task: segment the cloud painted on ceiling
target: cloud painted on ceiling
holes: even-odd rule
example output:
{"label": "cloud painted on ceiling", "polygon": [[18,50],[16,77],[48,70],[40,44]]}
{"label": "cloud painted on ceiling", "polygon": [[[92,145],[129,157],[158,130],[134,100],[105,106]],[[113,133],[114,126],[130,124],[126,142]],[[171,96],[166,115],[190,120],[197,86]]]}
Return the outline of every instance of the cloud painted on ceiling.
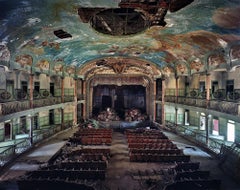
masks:
{"label": "cloud painted on ceiling", "polygon": [[[240,8],[238,0],[196,0],[192,3],[184,8],[174,13],[168,12],[164,19],[167,23],[166,27],[154,26],[139,34],[121,37],[117,37],[101,34],[92,29],[88,23],[82,23],[77,12],[79,6],[86,7],[97,7],[114,8],[118,7],[119,0],[92,0],[88,1],[80,0],[30,0],[18,1],[0,0],[0,22],[1,26],[0,35],[0,62],[16,62],[16,57],[25,54],[33,56],[33,65],[44,59],[49,60],[50,64],[59,60],[67,65],[79,66],[91,60],[103,57],[112,56],[137,57],[151,61],[162,67],[168,63],[174,63],[177,61],[188,62],[192,59],[197,58],[203,59],[210,52],[220,48],[226,48],[228,45],[240,40]],[[70,34],[72,38],[60,39],[54,34],[54,31],[63,30]]]}

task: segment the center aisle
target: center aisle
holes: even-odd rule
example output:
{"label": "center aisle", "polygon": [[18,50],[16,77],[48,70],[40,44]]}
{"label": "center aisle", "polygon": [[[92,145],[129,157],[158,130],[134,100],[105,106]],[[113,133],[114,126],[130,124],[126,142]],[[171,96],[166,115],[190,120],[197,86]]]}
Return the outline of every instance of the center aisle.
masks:
{"label": "center aisle", "polygon": [[111,159],[110,159],[106,174],[106,184],[109,189],[114,190],[134,189],[138,189],[139,187],[139,183],[132,179],[132,178],[130,174],[132,172],[130,172],[133,166],[130,164],[128,152],[128,145],[126,137],[123,133],[117,132],[114,131],[112,137],[112,143],[110,148],[111,152]]}

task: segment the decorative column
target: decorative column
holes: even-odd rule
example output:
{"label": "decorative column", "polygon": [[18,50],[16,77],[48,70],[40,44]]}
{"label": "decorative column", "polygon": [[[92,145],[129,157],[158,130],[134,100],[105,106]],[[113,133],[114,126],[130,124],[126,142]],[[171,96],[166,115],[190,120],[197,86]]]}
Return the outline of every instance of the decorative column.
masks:
{"label": "decorative column", "polygon": [[30,108],[33,108],[33,100],[34,102],[33,97],[33,87],[34,89],[33,85],[33,81],[34,75],[31,73],[29,77],[29,98]]}
{"label": "decorative column", "polygon": [[82,99],[84,99],[84,103],[82,104],[83,108],[82,106],[82,112],[83,110],[82,115],[83,119],[86,119],[86,93],[87,95],[86,90],[86,81],[84,80],[82,80],[82,94],[84,98]]}
{"label": "decorative column", "polygon": [[211,80],[211,75],[210,74],[206,74],[206,108],[210,107],[209,106],[210,96]]}
{"label": "decorative column", "polygon": [[162,112],[162,126],[165,127],[165,107],[164,109],[165,105],[165,87],[166,89],[165,84],[165,78],[162,78],[162,110],[161,108]]}
{"label": "decorative column", "polygon": [[209,123],[208,125],[209,119],[209,114],[206,114],[206,118],[205,116],[206,120],[205,122],[207,123],[205,123],[206,127],[206,144],[208,147],[209,141]]}
{"label": "decorative column", "polygon": [[64,78],[62,75],[61,80],[61,103],[64,103]]}
{"label": "decorative column", "polygon": [[74,104],[75,108],[74,111],[75,109],[74,113],[73,124],[77,124],[77,102],[78,102],[77,98],[78,100],[77,95],[77,87],[78,81],[76,77],[74,80]]}
{"label": "decorative column", "polygon": [[61,130],[64,130],[65,129],[64,116],[64,108],[60,108],[61,110]]}
{"label": "decorative column", "polygon": [[175,125],[177,128],[178,122],[178,108],[176,106],[175,111]]}
{"label": "decorative column", "polygon": [[157,89],[157,84],[156,80],[154,80],[153,87],[153,99],[152,97],[153,103],[153,121],[156,121],[156,103]]}
{"label": "decorative column", "polygon": [[179,77],[177,76],[175,76],[176,88],[175,94],[176,100],[175,98],[175,103],[178,103],[179,87],[178,80]]}
{"label": "decorative column", "polygon": [[88,89],[89,89],[88,95],[87,99],[88,97],[87,103],[88,101],[88,108],[87,106],[88,112],[88,117],[91,117],[92,115],[93,100],[93,85],[90,85]]}
{"label": "decorative column", "polygon": [[33,143],[33,116],[32,115],[28,115],[29,119],[29,127],[30,125],[29,130],[29,138],[32,145]]}

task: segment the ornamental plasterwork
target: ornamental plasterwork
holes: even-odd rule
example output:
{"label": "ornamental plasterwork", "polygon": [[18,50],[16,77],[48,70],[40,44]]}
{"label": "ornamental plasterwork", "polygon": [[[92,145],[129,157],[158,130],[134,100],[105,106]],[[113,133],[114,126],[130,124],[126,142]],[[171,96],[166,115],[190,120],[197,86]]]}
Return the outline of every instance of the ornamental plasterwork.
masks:
{"label": "ornamental plasterwork", "polygon": [[169,66],[165,66],[162,70],[162,72],[164,75],[165,76],[169,76],[174,73],[174,69],[173,68]]}
{"label": "ornamental plasterwork", "polygon": [[127,67],[128,67],[126,62],[121,60],[120,60],[116,62],[111,62],[107,65],[112,68],[116,74],[120,74],[124,73]]}
{"label": "ornamental plasterwork", "polygon": [[31,66],[33,63],[33,57],[31,55],[25,54],[21,54],[23,55],[19,55],[15,57],[15,62],[19,63],[21,66],[22,67],[27,66]]}
{"label": "ornamental plasterwork", "polygon": [[56,73],[64,71],[63,70],[63,65],[59,63],[60,64],[55,64],[53,68],[53,69]]}
{"label": "ornamental plasterwork", "polygon": [[139,67],[135,65],[131,65],[126,67],[124,72],[123,73],[119,73],[119,71],[116,72],[113,68],[107,66],[103,66],[92,68],[86,75],[86,79],[88,79],[95,75],[100,75],[98,74],[105,75],[111,75],[115,74],[124,76],[135,75],[145,75],[151,77],[149,78],[154,78],[154,76],[151,71],[151,69],[147,70],[149,69],[143,67]]}
{"label": "ornamental plasterwork", "polygon": [[98,69],[100,68],[104,68],[105,72],[111,73],[113,73],[109,71],[111,70],[116,74],[122,74],[129,73],[131,68],[138,68],[137,71],[149,75],[154,75],[158,76],[162,74],[161,73],[158,67],[145,61],[136,59],[121,58],[115,57],[109,57],[111,58],[107,58],[96,60],[92,62],[87,63],[84,67],[79,68],[78,75],[81,75],[87,77],[87,75],[91,74],[92,72],[92,70],[96,70],[95,73],[98,73],[98,71],[102,71]]}
{"label": "ornamental plasterwork", "polygon": [[133,74],[143,74],[147,75],[152,76],[153,74],[150,69],[144,68],[143,68],[136,66],[132,65],[134,66],[128,67],[128,70],[127,68],[126,73]]}
{"label": "ornamental plasterwork", "polygon": [[209,56],[208,59],[208,65],[211,66],[216,67],[222,64],[226,63],[226,61],[224,57],[224,55],[220,54],[213,54]]}
{"label": "ornamental plasterwork", "polygon": [[198,72],[203,69],[204,65],[200,59],[196,58],[197,59],[192,60],[190,64],[190,69]]}
{"label": "ornamental plasterwork", "polygon": [[39,60],[36,65],[40,70],[49,70],[50,64],[47,60],[43,59],[41,60]]}
{"label": "ornamental plasterwork", "polygon": [[65,68],[65,70],[68,74],[72,75],[70,74],[75,74],[75,67],[73,66],[69,66]]}
{"label": "ornamental plasterwork", "polygon": [[232,46],[230,50],[230,58],[232,62],[236,61],[240,61],[240,44],[239,44]]}
{"label": "ornamental plasterwork", "polygon": [[186,65],[182,63],[179,63],[176,68],[177,68],[177,73],[181,75],[183,75],[188,73],[188,69]]}
{"label": "ornamental plasterwork", "polygon": [[121,75],[121,77],[117,77],[113,75],[111,76],[97,76],[93,78],[92,78],[91,82],[91,86],[104,85],[117,85],[119,86],[132,84],[130,85],[140,85],[145,86],[143,87],[149,86],[150,82],[152,82],[148,77],[142,76],[129,77],[125,77]]}

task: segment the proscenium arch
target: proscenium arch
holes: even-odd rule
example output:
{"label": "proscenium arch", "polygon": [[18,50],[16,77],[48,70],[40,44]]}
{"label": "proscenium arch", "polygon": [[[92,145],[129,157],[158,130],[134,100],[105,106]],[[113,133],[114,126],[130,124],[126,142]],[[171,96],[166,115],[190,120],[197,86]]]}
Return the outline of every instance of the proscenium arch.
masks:
{"label": "proscenium arch", "polygon": [[[144,69],[144,73],[153,77],[151,78],[161,78],[162,74],[160,68],[157,64],[143,59],[131,57],[132,58],[121,57],[115,56],[113,57],[104,57],[92,60],[86,63],[80,67],[79,68],[77,72],[77,75],[84,80],[85,80],[92,76],[90,75],[94,73],[100,74],[98,73],[107,74],[129,74],[125,72],[126,70],[120,73],[116,73],[114,70],[115,65],[114,64],[114,63],[121,62],[126,65],[127,69],[135,67],[139,68],[139,71]],[[104,60],[106,64],[104,65],[99,66],[95,65],[100,61],[103,61]]]}
{"label": "proscenium arch", "polygon": [[[155,104],[154,98],[156,94],[155,87],[156,89],[156,79],[162,78],[162,74],[160,68],[155,64],[145,60],[132,58],[114,57],[105,57],[105,58],[93,60],[85,64],[78,70],[78,75],[85,83],[85,90],[86,95],[85,104],[85,108],[86,118],[90,118],[92,116],[93,98],[93,89],[94,85],[140,85],[145,87],[146,91],[146,111],[148,115],[153,116],[155,108],[154,104]],[[95,64],[100,62],[98,61],[102,61],[100,65]]]}

